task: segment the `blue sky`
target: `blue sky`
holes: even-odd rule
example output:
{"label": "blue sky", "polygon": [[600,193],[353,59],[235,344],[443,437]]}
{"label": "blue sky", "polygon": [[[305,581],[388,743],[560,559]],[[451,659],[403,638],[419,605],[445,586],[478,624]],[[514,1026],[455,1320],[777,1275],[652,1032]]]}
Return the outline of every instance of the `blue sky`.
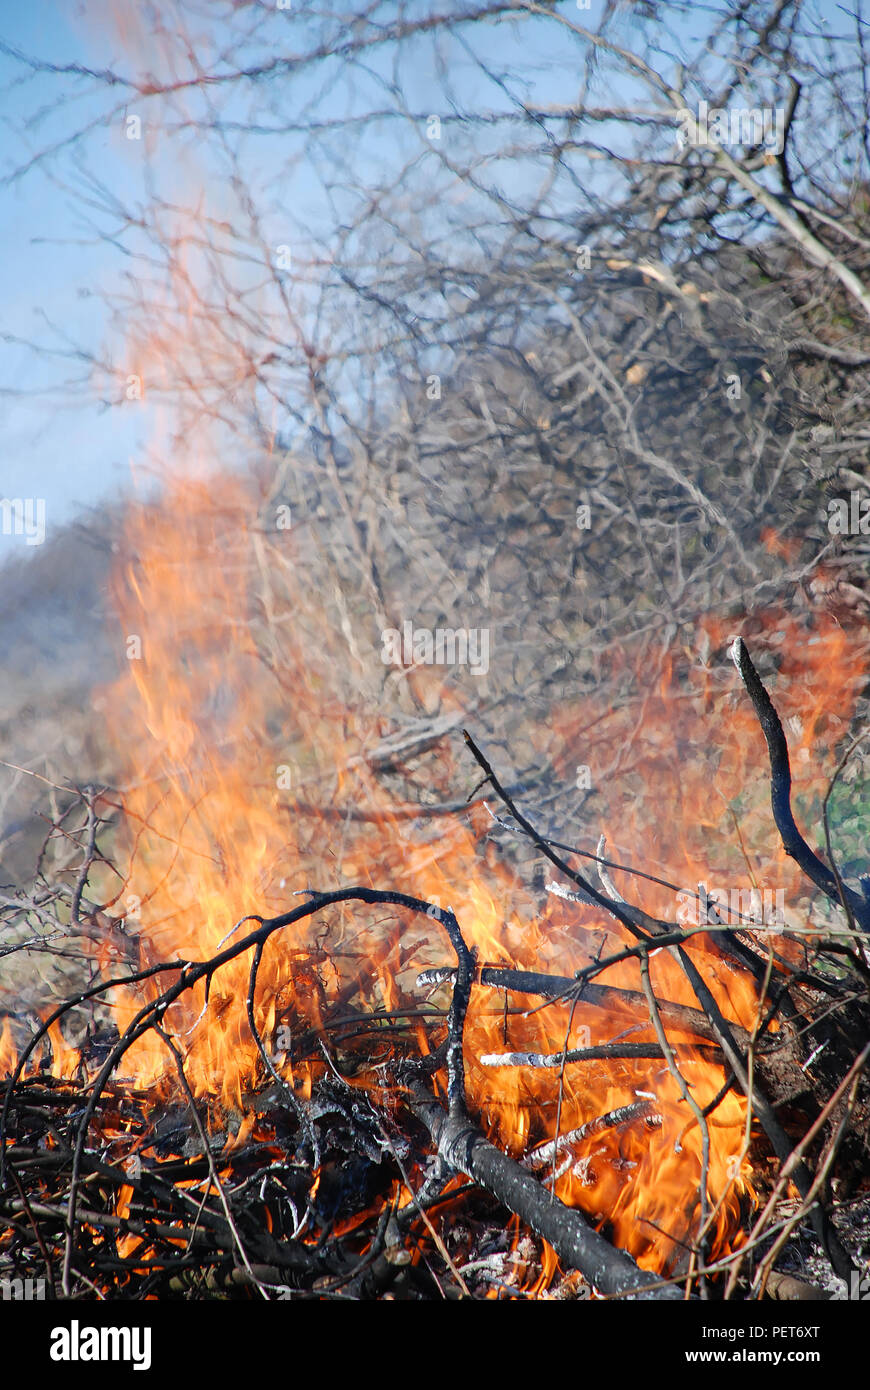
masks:
{"label": "blue sky", "polygon": [[[97,402],[75,348],[101,348],[109,331],[101,292],[117,284],[127,265],[123,248],[99,239],[81,202],[83,168],[93,170],[127,202],[143,199],[142,164],[122,138],[122,116],[95,128],[81,146],[71,146],[0,189],[2,201],[0,276],[0,383],[2,395],[0,497],[45,497],[49,532],[84,508],[128,486],[130,457],[140,457],[155,429],[150,408],[107,407]],[[28,153],[62,141],[124,97],[102,92],[95,98],[82,80],[29,74],[9,56],[0,53],[0,129],[4,130],[0,171],[4,176],[27,160]],[[131,62],[100,2],[73,6],[53,0],[30,7],[7,4],[0,9],[0,39],[40,59],[130,71]],[[281,171],[284,192],[301,224],[328,232],[330,213],[320,172],[300,162],[290,176],[286,162],[293,138],[262,135],[243,142],[247,167],[267,202],[274,173]],[[493,59],[516,50],[531,94],[540,100],[570,99],[571,75],[548,64],[552,25],[537,53],[525,23],[519,49],[512,24],[487,31]],[[240,93],[222,107],[222,115],[244,119],[254,108],[269,126],[287,118],[286,102],[314,99],[317,86],[294,81],[292,94],[278,85]],[[398,157],[389,126],[381,127],[354,149],[375,171]],[[415,75],[413,96],[420,108],[442,109],[435,72],[422,67]],[[340,77],[315,98],[318,115],[353,111]],[[184,190],[184,161],[175,169],[163,158],[155,163],[166,186]],[[44,359],[14,340],[27,339],[61,348],[61,354]],[[577,22],[592,25],[603,0],[592,0],[589,12],[561,6]],[[466,101],[474,97],[459,67],[450,74]],[[834,0],[819,0],[814,11],[841,20]],[[376,92],[389,67],[373,64],[369,92]],[[0,536],[0,558],[21,545],[21,538]],[[228,37],[217,21],[210,35],[216,45]],[[702,25],[706,7],[700,6],[686,28]],[[75,94],[71,105],[57,106],[61,91]],[[82,383],[70,392],[62,384],[78,378]],[[217,168],[214,187],[220,204]]]}
{"label": "blue sky", "polygon": [[[62,185],[72,174],[68,159],[44,169],[38,167],[2,190],[2,255],[0,259],[0,385],[14,393],[2,400],[2,454],[0,494],[11,497],[34,496],[46,498],[49,530],[86,505],[127,484],[129,455],[139,447],[144,420],[111,418],[80,391],[69,401],[55,389],[58,380],[82,375],[82,364],[56,357],[47,362],[22,345],[7,342],[7,336],[44,343],[58,339],[48,328],[51,323],[75,343],[99,342],[104,316],[98,290],[113,260],[108,247],[91,243],[74,195]],[[27,52],[59,62],[92,59],[92,38],[71,6],[49,4],[30,7],[5,7],[0,16],[0,37]],[[23,80],[19,65],[0,54],[3,91],[0,100],[0,119],[3,125],[4,172],[27,155],[24,147],[9,135],[9,122],[17,126],[23,113],[46,108],[45,118],[30,131],[34,149],[64,138],[71,119],[66,113],[49,114],[61,84],[45,76]],[[0,536],[0,556],[21,542]],[[88,154],[99,151],[99,133]],[[84,107],[77,108],[76,117],[87,116]]]}

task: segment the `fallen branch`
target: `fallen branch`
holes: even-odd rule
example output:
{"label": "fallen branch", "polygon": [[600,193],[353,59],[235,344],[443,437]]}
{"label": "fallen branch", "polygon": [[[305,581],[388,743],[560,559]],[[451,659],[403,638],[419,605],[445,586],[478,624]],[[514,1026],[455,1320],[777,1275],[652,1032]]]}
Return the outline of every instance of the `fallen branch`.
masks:
{"label": "fallen branch", "polygon": [[565,1267],[578,1269],[601,1294],[653,1300],[680,1300],[684,1295],[677,1289],[654,1279],[638,1267],[628,1254],[615,1248],[586,1223],[582,1215],[553,1196],[519,1164],[489,1143],[472,1124],[453,1121],[421,1085],[411,1088],[413,1113],[425,1124],[445,1161],[458,1171],[466,1173],[518,1216],[553,1247]]}
{"label": "fallen branch", "polygon": [[522,1166],[488,1142],[470,1120],[465,1105],[463,1054],[464,1025],[473,976],[474,958],[466,945],[453,912],[430,908],[429,916],[437,916],[448,933],[458,961],[448,1023],[448,1113],[418,1086],[414,1090],[413,1112],[426,1124],[442,1158],[452,1167],[474,1178],[503,1204],[551,1244],[565,1266],[578,1269],[586,1280],[602,1293],[674,1300],[682,1296],[674,1287],[653,1283],[625,1252],[617,1250],[588,1225],[580,1213],[564,1205],[525,1171]]}

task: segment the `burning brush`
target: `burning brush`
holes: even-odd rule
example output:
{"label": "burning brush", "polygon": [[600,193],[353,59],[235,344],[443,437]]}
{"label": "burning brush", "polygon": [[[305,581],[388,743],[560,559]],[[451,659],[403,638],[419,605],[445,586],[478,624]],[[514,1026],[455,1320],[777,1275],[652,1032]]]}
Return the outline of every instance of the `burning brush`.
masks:
{"label": "burning brush", "polygon": [[[43,1276],[67,1296],[89,1289],[114,1296],[449,1297],[545,1294],[662,1299],[763,1293],[787,1236],[806,1218],[837,1274],[847,1278],[853,1264],[825,1209],[831,1175],[867,1172],[870,1108],[865,1072],[870,1016],[866,946],[870,901],[843,881],[828,843],[829,868],[802,838],[792,814],[790,757],[781,722],[741,639],[730,650],[769,748],[772,813],[786,856],[843,915],[840,929],[802,933],[779,922],[730,921],[709,895],[653,879],[670,901],[691,899],[696,917],[687,923],[634,906],[616,887],[609,869],[636,873],[597,854],[598,883],[572,865],[580,853],[540,834],[469,734],[464,742],[509,820],[481,808],[476,831],[457,821],[435,841],[415,841],[413,823],[389,808],[366,759],[339,750],[380,814],[346,819],[330,845],[347,879],[364,869],[423,884],[423,895],[361,883],[328,892],[297,890],[298,905],[269,917],[249,912],[256,894],[284,896],[292,865],[322,865],[327,821],[278,833],[280,806],[256,801],[236,742],[219,736],[227,709],[250,735],[266,718],[257,679],[232,684],[223,666],[228,630],[247,660],[241,608],[230,578],[222,602],[197,606],[200,647],[216,664],[182,662],[182,633],[166,627],[163,669],[184,670],[183,700],[158,702],[144,670],[133,670],[155,767],[127,791],[122,808],[133,851],[123,940],[138,947],[137,969],[116,972],[117,955],[103,938],[96,980],[49,1014],[16,1061],[8,1027],[2,1129],[2,1266],[22,1277]],[[526,896],[519,876],[477,850],[493,823],[528,842],[564,879],[533,919],[512,915],[511,900]],[[84,899],[84,889],[105,865],[97,846],[111,798],[88,791],[86,855],[77,879],[73,921],[119,922]],[[301,738],[313,735],[322,704],[321,687],[299,660],[294,715]],[[133,586],[140,602],[153,605],[177,575],[157,557]],[[79,1050],[65,1044],[60,1023],[87,1010],[90,1030]],[[52,1070],[36,1063],[46,1038],[52,1042]],[[517,1218],[509,1249],[500,1209]],[[536,1260],[525,1230],[545,1241]],[[227,905],[243,908],[227,934]]]}

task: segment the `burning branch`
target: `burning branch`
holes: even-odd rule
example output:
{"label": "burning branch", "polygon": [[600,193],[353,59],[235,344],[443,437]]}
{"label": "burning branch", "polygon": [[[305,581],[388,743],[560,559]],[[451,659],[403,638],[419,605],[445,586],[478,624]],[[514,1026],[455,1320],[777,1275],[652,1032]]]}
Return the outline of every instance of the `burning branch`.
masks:
{"label": "burning branch", "polygon": [[[72,1169],[67,1205],[63,1288],[69,1296],[74,1268],[75,1233],[79,1224],[98,1221],[96,1212],[79,1209],[79,1188],[89,1166],[85,1146],[92,1122],[111,1076],[130,1047],[151,1028],[163,1038],[178,1063],[180,1055],[162,1023],[169,1007],[201,981],[209,984],[222,966],[251,950],[255,953],[250,974],[252,990],[265,944],[276,932],[332,904],[354,900],[372,904],[393,904],[438,920],[446,931],[458,960],[448,1025],[446,1056],[448,1081],[446,1113],[418,1079],[406,1083],[414,1113],[426,1124],[443,1159],[454,1169],[468,1174],[550,1243],[568,1267],[579,1269],[587,1280],[607,1295],[679,1298],[678,1292],[643,1273],[626,1253],[615,1249],[586,1223],[582,1215],[551,1196],[522,1167],[488,1142],[469,1118],[466,1105],[463,1048],[464,1025],[474,974],[474,958],[452,913],[405,894],[357,887],[311,895],[311,901],[270,921],[252,917],[261,925],[206,962],[180,962],[102,984],[87,992],[88,997],[169,969],[180,971],[180,979],[140,1010],[111,1050],[88,1092],[70,1153]],[[48,1030],[76,1001],[68,1001],[34,1037],[8,1082],[0,1130],[0,1160],[7,1161],[7,1133],[10,1109],[26,1060]],[[210,1169],[225,1211],[227,1228],[253,1282],[264,1292],[228,1210],[220,1182],[211,1164]],[[262,1054],[265,1050],[255,1026],[253,1030]],[[252,1018],[251,993],[247,1017]]]}
{"label": "burning branch", "polygon": [[[575,896],[607,912],[631,941],[566,976],[485,962],[480,941],[470,946],[454,911],[401,892],[356,886],[323,893],[305,890],[308,901],[276,917],[245,916],[206,960],[181,959],[92,985],[49,1014],[22,1053],[8,1083],[0,1123],[0,1208],[20,1245],[30,1230],[45,1268],[63,1251],[61,1285],[68,1297],[85,1282],[98,1285],[114,1257],[128,1280],[143,1274],[202,1279],[204,1288],[247,1287],[266,1299],[289,1284],[368,1297],[414,1275],[413,1259],[401,1245],[415,1228],[429,1233],[453,1278],[449,1294],[466,1296],[470,1286],[430,1217],[433,1206],[452,1199],[457,1176],[464,1174],[551,1246],[565,1269],[578,1270],[601,1297],[674,1299],[711,1292],[707,1277],[724,1267],[714,1248],[714,1227],[729,1189],[713,1170],[714,1136],[738,1087],[746,1101],[743,1159],[757,1120],[779,1159],[782,1183],[790,1179],[836,1272],[852,1267],[822,1205],[823,1178],[809,1174],[810,1145],[825,1130],[824,1171],[829,1172],[858,1107],[862,1067],[824,1053],[821,1022],[851,1005],[849,989],[812,969],[797,969],[780,949],[763,960],[745,926],[747,965],[722,919],[682,928],[627,902],[606,871],[603,838],[596,855],[603,892],[568,863],[523,814],[469,735],[466,743],[519,828],[579,890]],[[267,1039],[276,1015],[264,964],[269,944],[281,932],[338,903],[396,907],[440,924],[457,962],[417,973],[420,988],[451,986],[447,1012],[409,1007],[387,995],[385,1008],[351,1008],[366,971],[330,996],[312,965],[333,960],[323,946],[287,952],[288,988],[313,1000],[289,1061],[277,1066]],[[267,1084],[258,1101],[280,1115],[280,1130],[297,1135],[297,1158],[259,1155],[252,1172],[245,1169],[245,1144],[214,1154],[181,1041],[229,1003],[220,997],[221,973],[243,958],[248,967],[242,1017]],[[589,1190],[588,1173],[624,1172],[623,1143],[642,1153],[642,1138],[698,1166],[688,1183],[685,1225],[667,1236],[679,1249],[659,1277],[643,1269],[562,1198],[574,1181]],[[170,1052],[198,1142],[199,1156],[144,1166],[138,1156],[146,1130],[134,1141],[119,1119],[129,1101],[114,1077],[130,1052],[150,1032]],[[314,1221],[322,1226],[330,1149],[322,1121],[329,1115],[347,1125],[372,1165],[392,1160],[404,1186],[359,1223],[374,1226],[366,1247],[349,1255],[339,1238],[311,1245]],[[65,1082],[24,1077],[28,1060],[70,1011],[142,985],[151,991],[108,1044],[97,1074]],[[479,1076],[497,1069],[534,1074],[558,1070],[556,1122],[517,1159],[488,1137],[470,1107],[479,1103]],[[663,1062],[645,1088],[559,1130],[568,1067]],[[508,1045],[508,995],[544,1000],[531,1014],[561,1006],[571,1011],[561,1050]],[[407,1142],[373,1102],[377,1087],[425,1127],[439,1163],[415,1192]],[[806,1089],[806,1071],[826,1065],[825,1092],[808,1133],[795,1145],[776,1112],[794,1077]],[[700,952],[753,980],[755,1008],[730,1019],[699,964]],[[430,1018],[446,1031],[426,1056],[398,1055],[392,1044],[378,1063],[362,1040],[395,1038],[400,1022]],[[485,1012],[468,1012],[475,987],[504,994],[503,1052],[469,1042]],[[572,1020],[580,1007],[611,1012],[618,1035],[599,1045],[571,1046]],[[295,1062],[312,1054],[326,1063],[314,1100],[299,1092]],[[337,1040],[379,1077],[377,1086],[341,1073]],[[88,863],[97,857],[95,796],[85,800]],[[113,1125],[130,1151],[118,1162],[96,1137]],[[183,1035],[167,1021],[183,998],[195,1022]],[[274,1233],[251,1208],[253,1198],[282,1215]],[[771,1230],[768,1213],[756,1228],[747,1253]],[[82,906],[87,877],[79,870],[73,898]],[[627,968],[639,969],[641,990],[625,986]],[[698,1006],[678,1002],[687,980]],[[674,1102],[692,1113],[681,1127],[673,1112]],[[116,1251],[91,1248],[93,1230]],[[624,1032],[645,1031],[644,1041],[626,1041]],[[39,1150],[46,1131],[54,1136],[54,1148]],[[770,705],[767,727],[782,729]],[[400,1211],[397,1199],[405,1189],[412,1200]],[[552,1171],[552,1182],[541,1181],[532,1170]],[[197,1017],[193,993],[201,988],[202,1008]],[[206,1195],[190,1189],[194,1172]],[[609,971],[620,984],[597,982]]]}
{"label": "burning branch", "polygon": [[740,674],[751,700],[768,747],[771,776],[771,803],[774,819],[785,851],[831,902],[841,905],[841,890],[850,911],[864,932],[870,932],[870,903],[845,884],[839,884],[837,877],[815,854],[798,830],[791,808],[791,774],[787,742],[780,719],[750,657],[742,638],[738,636],[733,641],[729,653]]}
{"label": "burning branch", "polygon": [[493,1146],[471,1123],[466,1110],[463,1055],[463,1034],[472,980],[473,956],[465,944],[453,913],[428,908],[444,925],[459,961],[454,986],[448,1026],[448,1111],[447,1115],[416,1087],[414,1112],[426,1122],[441,1155],[452,1167],[470,1175],[551,1244],[566,1266],[580,1270],[588,1282],[605,1294],[671,1299],[679,1296],[676,1290],[649,1279],[624,1252],[616,1250],[585,1223],[581,1215],[550,1195],[516,1163]]}
{"label": "burning branch", "polygon": [[[627,904],[605,875],[603,882],[607,896],[603,896],[579,873],[562,860],[517,807],[500,782],[486,758],[466,732],[465,740],[489,781],[523,831],[593,902],[603,907],[642,942],[633,952],[639,956],[645,996],[662,1052],[700,1126],[702,1135],[701,1231],[706,1227],[706,1176],[709,1159],[709,1138],[705,1117],[682,1077],[662,1025],[663,1008],[656,999],[649,980],[648,955],[651,945],[666,944],[678,960],[732,1072],[767,1135],[780,1162],[790,1164],[790,1177],[805,1201],[816,1189],[806,1165],[792,1151],[791,1141],[777,1119],[775,1110],[752,1074],[754,1055],[744,1056],[735,1038],[734,1025],[728,1022],[684,945],[690,934],[665,935],[668,925]],[[770,749],[774,814],[786,849],[815,882],[824,882],[827,895],[839,902],[836,879],[815,856],[800,836],[790,811],[790,776],[787,747],[779,718],[749,658],[742,640],[737,638],[731,652],[752,697]],[[853,1264],[820,1204],[812,1204],[808,1211],[816,1234],[836,1273],[846,1279]],[[651,938],[643,935],[641,924],[652,932]]]}

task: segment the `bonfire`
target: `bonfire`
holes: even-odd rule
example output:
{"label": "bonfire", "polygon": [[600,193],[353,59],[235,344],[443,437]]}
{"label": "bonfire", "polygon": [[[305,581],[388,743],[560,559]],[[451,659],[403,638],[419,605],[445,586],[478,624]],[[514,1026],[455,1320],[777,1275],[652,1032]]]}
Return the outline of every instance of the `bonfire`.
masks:
{"label": "bonfire", "polygon": [[[224,476],[218,486],[174,483],[161,501],[131,509],[114,579],[117,614],[130,659],[124,677],[98,701],[122,773],[118,789],[81,788],[74,837],[79,849],[69,916],[89,939],[89,981],[22,1040],[7,1021],[2,1044],[2,1251],[7,1271],[69,1297],[401,1298],[752,1299],[809,1286],[781,1267],[794,1232],[807,1220],[834,1275],[848,1281],[857,1263],[830,1215],[830,1191],[859,1191],[868,1160],[868,895],[838,871],[827,805],[856,745],[825,770],[830,744],[845,734],[868,654],[833,614],[763,610],[737,636],[720,617],[698,624],[703,659],[675,647],[656,671],[636,670],[639,698],[609,709],[584,696],[551,711],[562,749],[551,776],[596,759],[612,768],[602,824],[546,835],[507,758],[483,746],[456,694],[440,687],[437,713],[396,730],[368,708],[341,703],[330,675],[339,656],[300,608],[276,623],[272,579],[280,569],[291,591],[299,563],[291,532],[268,534],[252,485]],[[400,804],[385,772],[427,757],[427,795]],[[819,812],[815,850],[794,817],[792,778]],[[416,671],[433,692],[439,672]]]}

